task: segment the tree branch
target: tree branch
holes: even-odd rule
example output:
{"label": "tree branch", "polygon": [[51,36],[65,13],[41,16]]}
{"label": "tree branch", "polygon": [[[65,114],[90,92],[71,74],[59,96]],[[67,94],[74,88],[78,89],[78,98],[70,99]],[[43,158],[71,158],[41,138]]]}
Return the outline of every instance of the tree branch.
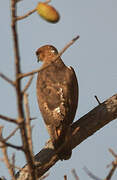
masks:
{"label": "tree branch", "polygon": [[32,130],[31,126],[30,122],[31,124],[30,118],[30,114],[28,100],[28,94],[24,93],[24,103],[26,115],[26,125],[27,133],[29,148],[32,158],[32,161],[34,161],[33,158],[33,151],[32,136]]}
{"label": "tree branch", "polygon": [[9,83],[14,87],[15,86],[15,82],[10,79],[5,75],[2,73],[0,73],[0,77]]}
{"label": "tree branch", "polygon": [[114,156],[115,160],[111,163],[112,167],[108,174],[104,180],[111,180],[112,177],[117,167],[117,155],[110,147],[109,152]]}
{"label": "tree branch", "polygon": [[112,167],[109,173],[105,179],[103,180],[111,180],[112,177],[117,167],[117,162],[115,163],[114,164],[113,162]]}
{"label": "tree branch", "polygon": [[[16,20],[22,20],[28,17],[32,14],[37,11],[37,8],[34,9],[29,11],[29,12],[22,16],[18,16],[17,15]],[[45,3],[47,4],[52,0],[46,0]]]}
{"label": "tree branch", "polygon": [[102,180],[102,179],[96,176],[90,171],[85,167],[84,166],[84,170],[91,179],[96,180]]}
{"label": "tree branch", "polygon": [[16,127],[4,140],[7,141],[14,135],[19,128],[20,127]]}
{"label": "tree branch", "polygon": [[21,20],[26,18],[38,10],[36,8],[32,10],[25,14],[25,15],[22,16],[18,16],[17,15],[16,20]]}
{"label": "tree branch", "polygon": [[11,118],[0,114],[0,118],[6,121],[11,122],[17,124],[17,123],[16,119]]}
{"label": "tree branch", "polygon": [[31,83],[33,79],[33,75],[32,75],[24,88],[22,92],[24,94],[27,90],[31,84]]}
{"label": "tree branch", "polygon": [[100,106],[101,103],[96,95],[94,96]]}
{"label": "tree branch", "polygon": [[[4,164],[5,162],[7,169],[8,167],[9,174],[11,175],[12,179],[12,180],[16,180],[15,175],[14,177],[14,172],[9,160],[7,152],[7,148],[4,144],[4,142],[0,141],[0,146],[4,146],[2,147],[2,151],[4,159]],[[0,139],[2,139],[2,131],[3,127],[0,127]]]}
{"label": "tree branch", "polygon": [[[78,120],[74,123],[73,122],[71,129],[72,127],[71,141],[71,145],[72,149],[79,145],[82,142],[92,135],[107,124],[116,118],[117,118],[117,94],[116,94],[110,98],[96,107]],[[54,150],[52,143],[49,141],[46,145],[39,153],[35,155],[35,164],[37,168],[38,177],[40,177],[46,172],[59,160],[57,155],[55,151]],[[22,180],[25,180],[23,171],[20,171],[20,172],[16,174],[17,179],[20,180],[21,180],[23,176],[24,179]],[[29,177],[29,174],[27,173],[26,172],[25,177]],[[27,169],[27,164],[26,166],[21,169]],[[78,129],[79,128],[78,132],[76,129]]]}
{"label": "tree branch", "polygon": [[75,179],[75,180],[79,180],[79,178],[75,170],[76,169],[72,169],[72,171],[71,171]]}
{"label": "tree branch", "polygon": [[0,142],[4,144],[2,145],[0,145],[0,148],[4,148],[6,145],[6,147],[10,147],[18,150],[22,150],[23,152],[23,147],[21,146],[17,146],[7,142],[3,139],[0,139]]}
{"label": "tree branch", "polygon": [[33,163],[29,148],[28,139],[25,124],[25,118],[23,106],[23,95],[21,89],[21,79],[18,77],[21,72],[20,56],[19,51],[19,46],[17,32],[17,23],[16,19],[17,11],[17,4],[16,0],[11,0],[11,19],[12,23],[11,25],[13,37],[14,48],[14,52],[15,58],[14,57],[15,69],[15,75],[16,81],[15,79],[16,84],[16,88],[17,106],[18,116],[17,123],[19,123],[19,126],[22,140],[23,148],[28,165],[28,169],[30,174],[30,180],[35,180],[35,174],[34,167],[34,163]]}

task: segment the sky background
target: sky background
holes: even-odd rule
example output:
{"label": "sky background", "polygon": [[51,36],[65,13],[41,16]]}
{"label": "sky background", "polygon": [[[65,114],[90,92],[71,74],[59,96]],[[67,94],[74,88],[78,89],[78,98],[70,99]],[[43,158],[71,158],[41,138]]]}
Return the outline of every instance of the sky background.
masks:
{"label": "sky background", "polygon": [[[35,54],[35,52],[40,46],[48,44],[54,45],[59,51],[73,38],[77,35],[80,35],[80,39],[63,54],[62,57],[66,65],[72,66],[75,70],[79,83],[79,103],[77,113],[75,119],[76,121],[78,119],[98,105],[94,95],[97,95],[101,102],[102,102],[116,93],[117,93],[117,0],[77,0],[72,1],[64,0],[62,1],[52,0],[51,4],[58,10],[61,16],[59,23],[53,24],[48,23],[39,17],[40,16],[36,13],[23,20],[18,22],[18,30],[21,64],[22,72],[28,72],[38,68],[42,64],[37,64],[37,60]],[[117,154],[117,121],[115,120],[107,125],[103,128],[87,139],[74,149],[70,160],[57,162],[56,165],[49,170],[50,174],[47,180],[58,180],[63,179],[64,174],[67,174],[69,180],[74,179],[71,173],[72,168],[75,168],[80,180],[91,179],[84,171],[82,167],[86,166],[92,173],[101,178],[104,179],[109,171],[106,167],[113,159],[112,155],[108,152],[108,148],[112,148]],[[10,24],[11,25],[10,0],[1,0],[0,5],[0,71],[8,76],[12,79],[14,79],[14,60],[12,36]],[[49,137],[48,135],[38,108],[36,97],[36,74],[28,91],[29,95],[31,117],[37,117],[37,120],[33,121],[31,125],[34,125],[33,132],[33,138],[34,154],[39,152]],[[12,117],[17,117],[15,91],[8,83],[1,79],[0,80],[0,113]],[[18,3],[18,15],[22,15],[30,10],[35,8],[38,2],[37,0],[23,0]],[[20,152],[9,149],[8,153],[10,158],[12,157],[12,153],[15,152],[17,166],[22,167],[25,163],[24,155]],[[0,119],[0,125],[4,126],[3,136],[7,137],[11,131],[15,128],[14,124],[7,123]],[[0,161],[0,177],[3,176],[10,180],[7,169],[4,164]],[[17,145],[22,145],[18,131],[15,136],[9,141]],[[22,88],[23,88],[29,78],[24,78],[22,84]],[[112,179],[113,180],[117,180],[117,170]],[[0,158],[2,158],[2,154],[0,149]]]}

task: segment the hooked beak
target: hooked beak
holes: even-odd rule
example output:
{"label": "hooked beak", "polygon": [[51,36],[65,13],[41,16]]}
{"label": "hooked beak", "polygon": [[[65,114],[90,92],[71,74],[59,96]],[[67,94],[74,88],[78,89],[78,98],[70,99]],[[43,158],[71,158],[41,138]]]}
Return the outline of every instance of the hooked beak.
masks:
{"label": "hooked beak", "polygon": [[39,62],[40,61],[39,54],[38,50],[37,52],[36,50],[37,62]]}
{"label": "hooked beak", "polygon": [[40,60],[38,55],[37,58],[37,62],[41,61]]}

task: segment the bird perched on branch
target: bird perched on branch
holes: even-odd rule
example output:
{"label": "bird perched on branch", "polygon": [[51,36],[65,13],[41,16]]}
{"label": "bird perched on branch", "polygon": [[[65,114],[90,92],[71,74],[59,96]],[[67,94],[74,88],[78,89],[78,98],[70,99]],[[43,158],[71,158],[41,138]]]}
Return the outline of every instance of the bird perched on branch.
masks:
{"label": "bird perched on branch", "polygon": [[[61,57],[56,58],[58,54],[57,50],[54,46],[50,45],[46,45],[41,47],[36,51],[36,53],[38,60],[43,62],[43,64],[39,72],[38,71],[37,84],[37,96],[39,107],[41,112],[50,137],[55,149],[56,150],[61,147],[62,144],[66,141],[67,141],[69,135],[68,134],[70,126],[74,119],[77,107],[78,101],[78,85],[76,76],[74,71],[72,67],[67,67],[63,62],[61,58]],[[64,159],[65,160],[70,158],[72,152],[70,142],[65,144],[67,145],[58,153],[58,157],[62,160]]]}

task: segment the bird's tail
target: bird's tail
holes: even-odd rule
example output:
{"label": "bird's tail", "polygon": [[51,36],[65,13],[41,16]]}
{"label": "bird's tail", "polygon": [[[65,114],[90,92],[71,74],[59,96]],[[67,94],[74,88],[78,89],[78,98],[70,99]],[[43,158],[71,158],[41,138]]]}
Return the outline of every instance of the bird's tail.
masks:
{"label": "bird's tail", "polygon": [[68,128],[67,131],[65,127],[65,131],[62,129],[63,130],[59,129],[54,130],[54,136],[52,136],[52,139],[51,139],[57,153],[60,160],[67,160],[71,157],[72,153],[71,145],[70,141],[71,142],[70,140],[71,134],[70,135]]}

